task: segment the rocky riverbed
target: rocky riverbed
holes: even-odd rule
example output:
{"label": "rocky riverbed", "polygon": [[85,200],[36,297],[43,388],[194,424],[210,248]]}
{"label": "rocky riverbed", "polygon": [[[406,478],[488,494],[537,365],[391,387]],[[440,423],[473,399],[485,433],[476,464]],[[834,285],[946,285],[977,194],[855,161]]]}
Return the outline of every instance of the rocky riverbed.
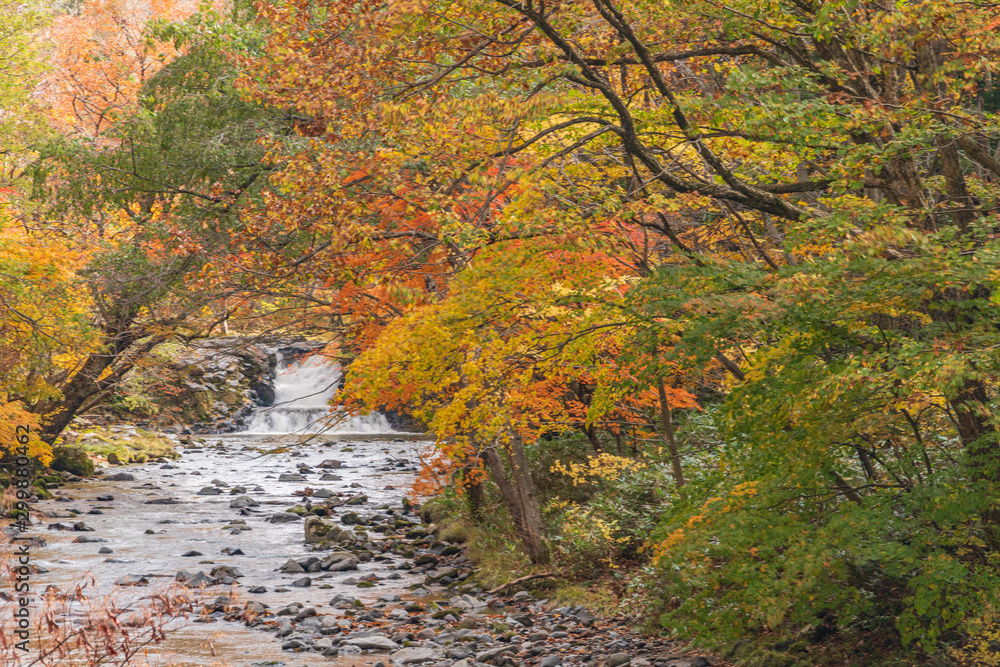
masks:
{"label": "rocky riverbed", "polygon": [[86,593],[140,604],[146,590],[167,586],[197,594],[201,612],[192,622],[171,624],[166,638],[150,655],[152,665],[314,666],[323,664],[446,667],[591,665],[605,667],[704,667],[706,658],[684,654],[672,642],[641,636],[623,619],[598,619],[582,607],[557,607],[524,591],[505,590],[506,596],[489,595],[473,584],[473,568],[460,545],[439,541],[405,496],[426,443],[396,436],[354,438],[321,436],[304,445],[278,436],[225,436],[181,446],[181,459],[112,470],[102,480],[71,484],[58,491],[56,499],[35,504],[47,545],[36,552],[40,569],[36,583],[54,587],[50,591],[70,591],[86,575],[97,581]]}

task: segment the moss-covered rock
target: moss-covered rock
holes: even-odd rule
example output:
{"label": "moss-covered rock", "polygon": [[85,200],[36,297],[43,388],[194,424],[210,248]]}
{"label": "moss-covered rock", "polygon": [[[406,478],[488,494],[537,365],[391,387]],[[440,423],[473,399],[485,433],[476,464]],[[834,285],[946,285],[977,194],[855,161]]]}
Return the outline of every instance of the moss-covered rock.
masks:
{"label": "moss-covered rock", "polygon": [[83,448],[77,447],[58,446],[53,449],[53,458],[49,465],[52,470],[63,471],[82,477],[94,476],[94,465]]}

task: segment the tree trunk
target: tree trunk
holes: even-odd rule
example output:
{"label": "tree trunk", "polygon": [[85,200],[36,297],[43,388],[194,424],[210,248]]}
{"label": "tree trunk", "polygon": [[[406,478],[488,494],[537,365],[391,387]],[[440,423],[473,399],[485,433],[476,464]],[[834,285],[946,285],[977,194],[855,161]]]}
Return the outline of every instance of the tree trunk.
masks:
{"label": "tree trunk", "polygon": [[682,463],[676,443],[671,411],[667,399],[664,381],[660,378],[658,384],[658,392],[661,409],[661,424],[662,438],[671,455],[672,472],[678,489],[682,488],[686,483],[683,472]]}
{"label": "tree trunk", "polygon": [[533,563],[545,564],[549,563],[549,552],[544,540],[544,529],[532,479],[521,440],[515,437],[510,444],[511,471],[509,475],[503,459],[495,446],[487,448],[481,454],[500,492],[506,506],[513,519],[515,530],[522,541]]}
{"label": "tree trunk", "polygon": [[960,438],[967,451],[976,476],[986,489],[990,490],[990,496],[987,500],[988,504],[979,514],[983,524],[986,540],[992,550],[1000,552],[1000,506],[992,496],[1000,486],[1000,453],[996,428],[988,421],[988,396],[986,386],[980,380],[967,380],[958,393],[950,402],[957,419]]}

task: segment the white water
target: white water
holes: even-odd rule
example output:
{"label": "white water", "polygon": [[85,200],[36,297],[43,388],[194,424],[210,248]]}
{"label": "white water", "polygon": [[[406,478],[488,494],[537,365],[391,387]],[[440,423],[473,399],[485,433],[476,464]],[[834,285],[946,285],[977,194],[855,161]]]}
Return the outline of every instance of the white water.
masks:
{"label": "white water", "polygon": [[364,416],[350,417],[331,405],[342,378],[340,365],[320,355],[312,355],[302,360],[288,363],[279,360],[274,383],[275,401],[273,406],[261,409],[254,413],[245,432],[253,434],[326,433],[393,433],[392,429],[383,415],[376,412]]}

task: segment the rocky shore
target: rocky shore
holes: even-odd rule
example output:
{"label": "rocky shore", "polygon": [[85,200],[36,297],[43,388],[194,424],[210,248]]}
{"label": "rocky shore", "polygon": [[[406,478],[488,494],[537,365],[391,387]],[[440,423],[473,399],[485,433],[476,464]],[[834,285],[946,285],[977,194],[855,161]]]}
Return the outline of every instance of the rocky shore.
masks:
{"label": "rocky shore", "polygon": [[[421,519],[419,508],[404,498],[424,443],[367,438],[359,443],[329,440],[285,447],[273,437],[225,436],[205,442],[174,435],[180,457],[107,470],[97,479],[68,483],[55,491],[56,499],[36,504],[48,546],[39,573],[50,580],[54,591],[72,589],[75,575],[91,572],[104,586],[124,592],[169,582],[200,600],[201,616],[181,632],[233,636],[242,653],[217,656],[239,667],[343,665],[454,667],[502,667],[576,665],[595,667],[701,667],[719,662],[686,653],[682,647],[665,639],[641,635],[628,618],[599,618],[583,607],[558,606],[530,591],[507,588],[490,593],[479,586],[463,545],[439,539],[444,533]],[[191,664],[216,664],[215,657],[195,660],[186,646],[170,649]],[[249,644],[262,659],[243,657]]]}

